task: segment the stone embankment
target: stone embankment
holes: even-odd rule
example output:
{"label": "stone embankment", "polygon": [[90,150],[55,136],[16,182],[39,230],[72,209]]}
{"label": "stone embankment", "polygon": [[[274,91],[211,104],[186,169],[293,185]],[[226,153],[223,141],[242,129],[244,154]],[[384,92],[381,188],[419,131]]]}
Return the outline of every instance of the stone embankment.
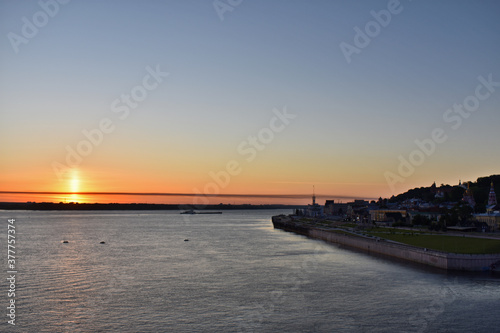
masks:
{"label": "stone embankment", "polygon": [[375,237],[367,237],[355,234],[350,234],[337,229],[329,229],[311,226],[294,220],[289,216],[279,215],[272,218],[274,227],[304,235],[309,237],[347,246],[362,250],[371,253],[376,253],[448,270],[473,271],[499,270],[500,266],[500,254],[455,254],[426,249],[385,240]]}

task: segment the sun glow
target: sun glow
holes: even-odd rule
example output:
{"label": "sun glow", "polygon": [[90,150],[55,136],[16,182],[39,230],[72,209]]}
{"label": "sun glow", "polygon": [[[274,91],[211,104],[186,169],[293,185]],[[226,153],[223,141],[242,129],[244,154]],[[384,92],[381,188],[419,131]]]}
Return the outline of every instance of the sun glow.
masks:
{"label": "sun glow", "polygon": [[74,177],[71,181],[71,192],[73,192],[74,193],[79,191],[79,183],[80,183],[79,179],[75,178]]}
{"label": "sun glow", "polygon": [[70,192],[75,193],[79,192],[80,188],[80,180],[79,173],[77,169],[74,169],[72,173],[72,175],[69,181]]}
{"label": "sun glow", "polygon": [[74,169],[71,177],[69,180],[69,192],[72,192],[71,193],[67,199],[70,202],[80,202],[81,200],[80,195],[79,197],[78,193],[80,190],[80,182],[79,171],[76,169]]}

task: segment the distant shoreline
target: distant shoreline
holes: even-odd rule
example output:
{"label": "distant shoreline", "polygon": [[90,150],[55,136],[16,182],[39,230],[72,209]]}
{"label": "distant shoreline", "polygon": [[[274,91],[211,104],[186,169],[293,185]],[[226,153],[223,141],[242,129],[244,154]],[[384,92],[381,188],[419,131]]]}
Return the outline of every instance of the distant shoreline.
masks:
{"label": "distant shoreline", "polygon": [[15,202],[0,202],[0,210],[35,210],[70,211],[80,210],[84,211],[123,210],[209,210],[226,210],[279,209],[295,209],[303,206],[297,205],[291,205],[269,204],[262,205],[248,204],[227,204],[205,205],[177,204],[159,204],[137,203],[58,203],[44,202],[40,203],[30,202],[25,203]]}

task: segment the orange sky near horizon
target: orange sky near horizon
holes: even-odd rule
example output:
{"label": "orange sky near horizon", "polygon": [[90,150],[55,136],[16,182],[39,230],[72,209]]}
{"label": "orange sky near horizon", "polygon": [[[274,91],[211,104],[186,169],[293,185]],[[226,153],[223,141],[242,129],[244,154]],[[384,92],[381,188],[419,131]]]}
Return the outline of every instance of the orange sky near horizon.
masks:
{"label": "orange sky near horizon", "polygon": [[[17,202],[32,201],[74,202],[89,203],[97,202],[102,203],[114,202],[119,203],[128,203],[135,202],[146,203],[193,204],[207,203],[214,204],[222,203],[281,204],[309,204],[314,185],[316,194],[321,200],[334,199],[346,202],[355,199],[375,199],[379,197],[390,197],[391,195],[386,183],[369,183],[370,178],[366,175],[366,182],[348,182],[331,178],[332,182],[323,182],[319,178],[317,182],[297,181],[289,181],[276,175],[255,177],[245,176],[243,168],[239,174],[232,176],[226,171],[219,170],[215,172],[208,171],[203,177],[195,177],[187,178],[177,177],[158,179],[154,173],[138,174],[119,172],[90,170],[81,167],[69,169],[60,182],[52,173],[44,174],[34,168],[34,172],[11,175],[1,183],[10,191],[33,192],[65,192],[59,195],[30,195],[0,194],[0,201],[13,201]],[[139,196],[78,194],[82,192],[157,193],[171,193],[198,194],[204,196],[200,198],[186,196]],[[226,195],[230,194],[251,195],[303,195],[303,198],[264,197],[203,197],[208,194],[220,194]],[[432,182],[422,183],[414,186],[429,186]],[[43,182],[39,180],[45,178],[52,179],[52,182]],[[448,183],[437,180],[437,184]],[[455,182],[451,181],[451,185],[457,184],[459,180]]]}
{"label": "orange sky near horizon", "polygon": [[[445,155],[436,155],[392,191],[383,175],[384,170],[394,170],[395,160],[382,151],[358,156],[349,150],[339,151],[333,157],[321,152],[321,147],[314,147],[299,154],[287,147],[277,136],[276,141],[257,153],[254,159],[249,161],[250,155],[238,154],[237,144],[229,145],[213,153],[191,151],[173,150],[163,155],[154,152],[162,148],[146,150],[125,145],[118,148],[105,142],[87,157],[83,158],[80,166],[69,168],[65,163],[64,155],[44,155],[42,150],[29,155],[22,151],[9,151],[10,158],[3,162],[0,177],[1,191],[38,191],[75,193],[86,192],[181,193],[190,194],[243,194],[310,195],[314,186],[318,195],[334,198],[387,198],[415,187],[430,186],[433,182],[454,185],[461,181],[473,181],[480,177],[495,174],[495,167],[478,165],[468,160],[456,161]],[[170,197],[156,197],[154,203],[190,203],[194,199]],[[284,139],[299,144],[295,139],[297,129],[292,128],[280,134]],[[85,198],[80,195],[78,202],[104,202],[105,197]],[[443,165],[450,163],[460,163],[462,169],[450,169],[443,174]],[[234,198],[210,198],[211,203],[232,203]],[[248,197],[246,202],[262,204],[271,199],[254,198]],[[132,198],[108,197],[115,202],[129,202]],[[310,198],[300,200],[294,199],[293,204],[309,204]],[[271,203],[289,203],[292,199],[273,199]],[[152,202],[153,197],[133,198],[144,202]],[[53,162],[59,163],[64,167],[54,170]],[[54,200],[68,201],[67,195]],[[110,144],[117,138],[110,137]],[[238,198],[238,203],[243,203],[242,198]],[[48,156],[59,156],[53,160]],[[76,201],[74,194],[71,201]]]}

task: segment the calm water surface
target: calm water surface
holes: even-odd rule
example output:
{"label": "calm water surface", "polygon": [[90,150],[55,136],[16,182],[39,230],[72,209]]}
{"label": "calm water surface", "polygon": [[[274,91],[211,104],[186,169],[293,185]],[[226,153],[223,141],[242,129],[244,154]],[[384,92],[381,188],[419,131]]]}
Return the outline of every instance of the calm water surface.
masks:
{"label": "calm water surface", "polygon": [[[3,256],[2,289],[0,300],[4,304],[0,332],[27,332],[500,332],[500,276],[490,274],[449,274],[409,264],[372,256],[272,228],[270,217],[281,211],[226,211],[221,215],[181,215],[177,212],[50,212],[0,211],[0,219],[4,235],[0,239]],[[7,218],[15,218],[17,262],[16,299],[16,327],[7,324]]]}

